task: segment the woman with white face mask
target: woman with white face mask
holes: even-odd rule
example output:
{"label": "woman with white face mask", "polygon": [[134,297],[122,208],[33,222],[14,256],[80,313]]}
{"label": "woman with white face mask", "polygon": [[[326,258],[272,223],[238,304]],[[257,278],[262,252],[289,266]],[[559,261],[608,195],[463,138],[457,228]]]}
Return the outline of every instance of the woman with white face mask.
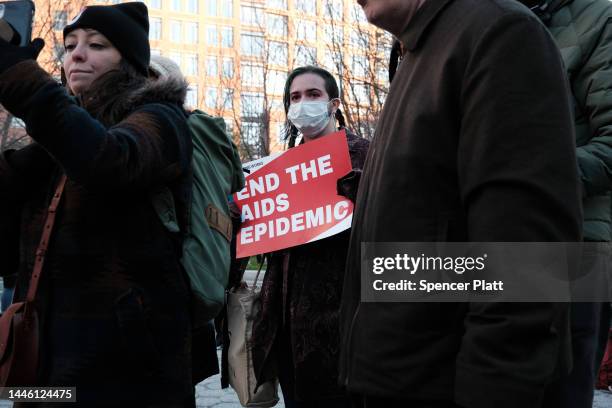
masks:
{"label": "woman with white face mask", "polygon": [[338,88],[335,80],[331,74],[326,71],[316,67],[302,67],[293,71],[289,76],[285,84],[284,105],[287,118],[287,128],[289,132],[289,147],[293,147],[297,131],[303,135],[303,142],[307,142],[336,131],[334,116],[338,119],[341,128],[345,128],[344,118],[339,109],[340,102]]}
{"label": "woman with white face mask", "polygon": [[[338,318],[346,255],[350,231],[318,241],[271,254],[261,293],[262,309],[255,322],[253,332],[253,356],[256,375],[260,384],[278,374],[286,408],[332,407],[336,408],[349,407],[351,403],[337,384],[339,347]],[[344,120],[339,110],[339,90],[334,77],[327,71],[317,67],[299,67],[290,74],[285,84],[284,103],[288,121],[286,126],[290,148],[294,146],[298,133],[302,135],[303,144],[337,131],[335,118],[339,120],[340,127],[344,129]],[[339,193],[354,201],[360,171],[364,163],[369,142],[347,131],[347,140],[353,171],[339,181]]]}

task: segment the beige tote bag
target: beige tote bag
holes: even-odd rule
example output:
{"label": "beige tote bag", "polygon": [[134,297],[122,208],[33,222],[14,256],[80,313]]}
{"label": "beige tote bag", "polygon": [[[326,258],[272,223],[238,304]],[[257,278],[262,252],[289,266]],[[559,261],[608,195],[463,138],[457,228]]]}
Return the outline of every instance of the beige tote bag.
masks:
{"label": "beige tote bag", "polygon": [[251,288],[240,288],[229,291],[227,297],[227,320],[230,343],[228,351],[228,364],[229,384],[236,391],[242,407],[274,407],[278,402],[278,380],[270,381],[261,385],[255,394],[256,381],[250,345],[250,341],[254,319],[258,311],[259,305],[257,301],[260,289],[257,287],[258,271],[255,282]]}

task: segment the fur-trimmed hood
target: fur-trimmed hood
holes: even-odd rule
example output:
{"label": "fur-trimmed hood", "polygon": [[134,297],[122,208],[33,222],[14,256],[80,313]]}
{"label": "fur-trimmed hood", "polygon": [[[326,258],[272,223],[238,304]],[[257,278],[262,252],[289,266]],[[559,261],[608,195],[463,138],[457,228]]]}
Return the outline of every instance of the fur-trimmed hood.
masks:
{"label": "fur-trimmed hood", "polygon": [[130,111],[135,109],[140,106],[150,103],[168,103],[177,104],[180,106],[184,106],[187,90],[187,82],[181,77],[161,77],[159,78],[148,78],[143,86],[128,94],[126,100],[126,106]]}
{"label": "fur-trimmed hood", "polygon": [[98,91],[94,90],[92,95],[79,98],[81,105],[95,117],[107,126],[112,126],[125,118],[131,113],[143,105],[154,103],[165,103],[174,104],[183,107],[186,98],[187,84],[182,75],[151,77],[145,79],[135,80],[128,79],[119,72],[109,73],[110,77],[103,77],[102,82],[98,84]]}

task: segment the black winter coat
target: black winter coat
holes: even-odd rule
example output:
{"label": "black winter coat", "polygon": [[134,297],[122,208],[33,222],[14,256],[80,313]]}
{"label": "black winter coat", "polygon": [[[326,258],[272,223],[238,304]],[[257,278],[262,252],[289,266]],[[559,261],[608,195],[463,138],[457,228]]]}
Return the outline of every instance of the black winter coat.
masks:
{"label": "black winter coat", "polygon": [[182,103],[185,93],[184,83],[149,82],[129,95],[130,100],[122,120],[109,128],[93,118],[33,61],[25,61],[0,75],[0,102],[11,112],[25,121],[28,133],[37,142],[21,150],[5,152],[0,159],[0,224],[2,275],[17,267],[19,274],[17,300],[24,298],[50,197],[61,174],[66,172],[68,180],[58,212],[39,288],[36,304],[42,320],[38,386],[77,386],[77,403],[69,406],[191,406],[194,401],[191,367],[191,329],[189,307],[189,287],[179,260],[180,236],[169,233],[159,220],[151,204],[150,194],[160,186],[170,186],[178,205],[187,201],[191,154],[191,140]]}
{"label": "black winter coat", "polygon": [[[343,396],[344,392],[338,385],[338,360],[340,344],[338,325],[339,309],[349,236],[349,230],[332,237],[273,253],[270,258],[261,291],[261,310],[254,323],[252,338],[254,369],[260,383],[274,377],[278,371],[286,380],[290,389],[284,391],[296,399],[304,401]],[[347,139],[353,169],[361,171],[369,145],[367,140],[347,133]],[[352,190],[348,195],[356,193]]]}

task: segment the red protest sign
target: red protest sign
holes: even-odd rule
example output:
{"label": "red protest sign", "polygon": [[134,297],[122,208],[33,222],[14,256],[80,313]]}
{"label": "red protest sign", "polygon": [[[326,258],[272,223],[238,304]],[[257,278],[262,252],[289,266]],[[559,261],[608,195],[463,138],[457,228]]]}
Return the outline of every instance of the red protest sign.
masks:
{"label": "red protest sign", "polygon": [[350,228],[354,206],[349,200],[337,194],[337,179],[347,174],[352,169],[345,132],[341,131],[320,138],[289,150],[280,155],[265,159],[253,165],[248,164],[244,165],[255,170],[247,176],[245,188],[233,196],[242,213],[242,225],[237,237],[237,254],[238,258],[274,251],[322,239],[336,234]]}

